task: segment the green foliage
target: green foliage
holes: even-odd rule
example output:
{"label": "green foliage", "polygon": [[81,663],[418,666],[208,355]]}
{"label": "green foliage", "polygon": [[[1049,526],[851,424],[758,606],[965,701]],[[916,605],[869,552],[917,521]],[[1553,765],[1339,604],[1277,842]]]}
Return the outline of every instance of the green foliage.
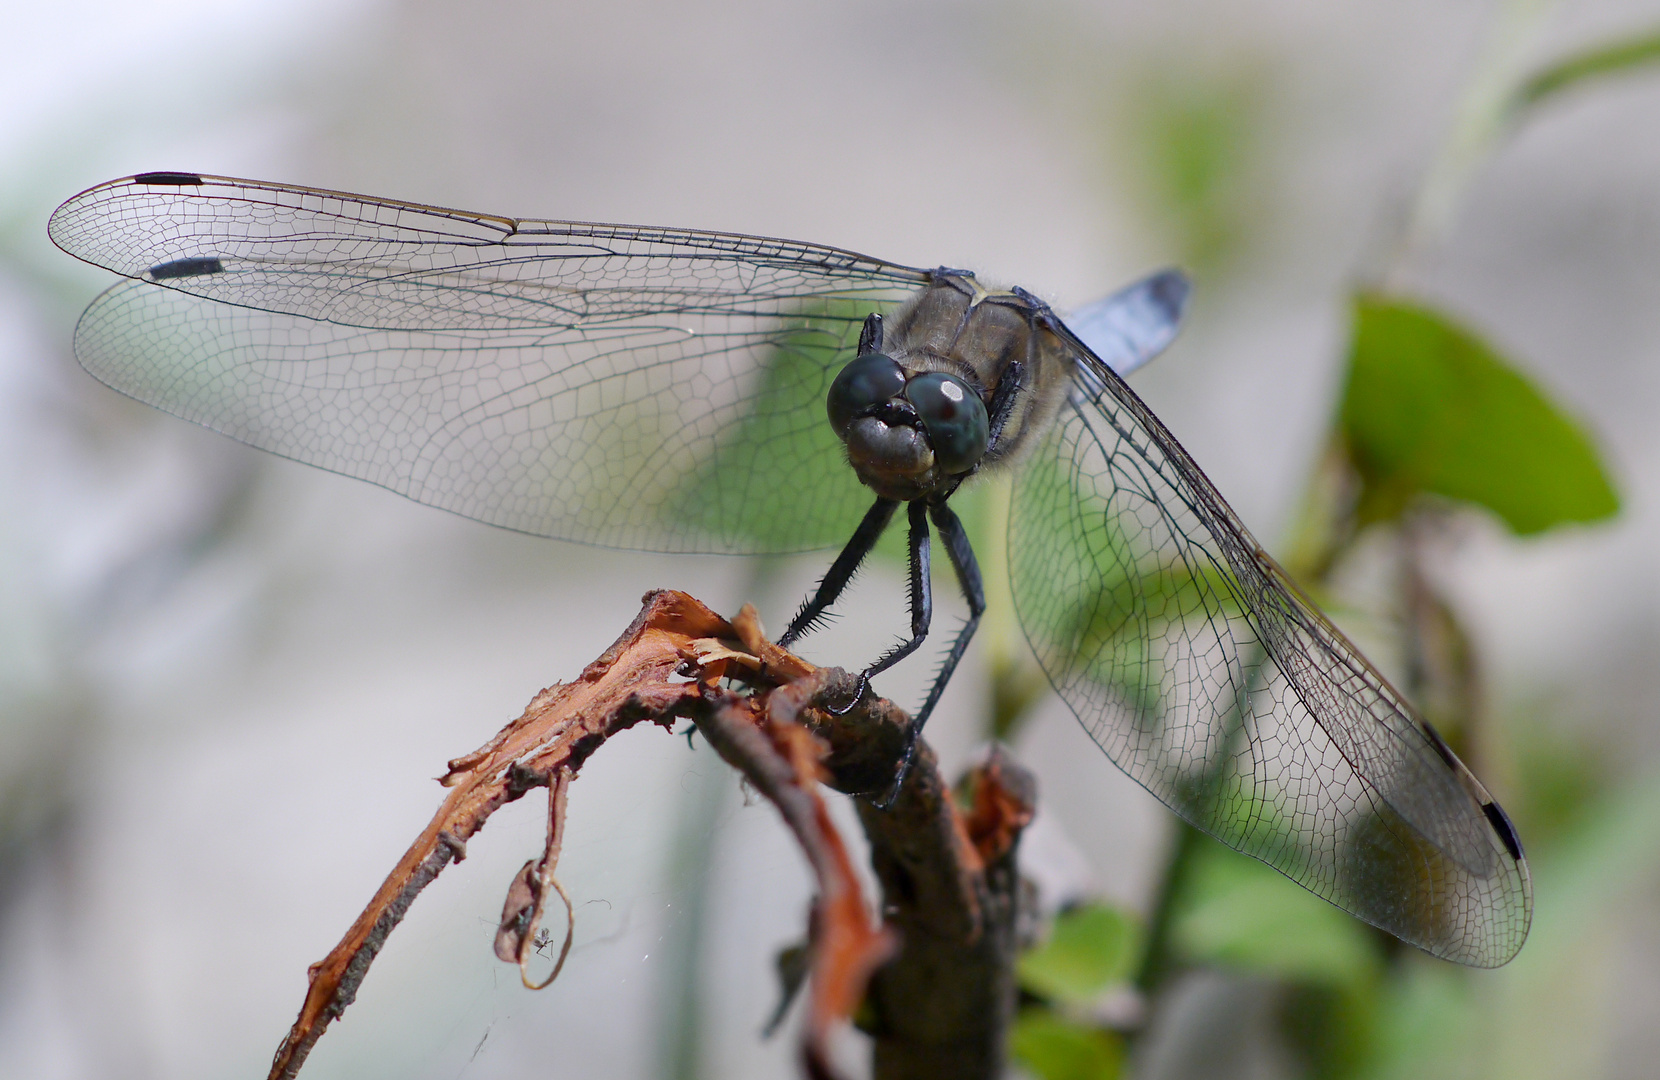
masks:
{"label": "green foliage", "polygon": [[1131,95],[1136,107],[1132,155],[1140,165],[1152,202],[1176,237],[1181,264],[1199,272],[1223,264],[1236,253],[1260,218],[1257,160],[1263,126],[1261,78],[1250,71],[1229,74],[1192,70],[1177,76],[1163,69]]}
{"label": "green foliage", "polygon": [[1372,932],[1355,919],[1298,886],[1267,865],[1207,840],[1196,854],[1172,934],[1178,951],[1196,961],[1275,975],[1300,982],[1358,989],[1372,985],[1380,974],[1380,962]]}
{"label": "green foliage", "polygon": [[1617,513],[1619,501],[1588,435],[1474,334],[1432,309],[1377,295],[1362,295],[1355,300],[1350,367],[1340,413],[1342,433],[1363,484],[1358,513],[1360,524],[1397,518],[1415,493],[1426,492],[1481,505],[1496,513],[1515,534],[1530,535],[1562,523],[1597,521]]}
{"label": "green foliage", "polygon": [[1093,903],[1075,907],[1056,916],[1046,941],[1020,956],[1016,970],[1023,991],[1046,1002],[1022,1009],[1010,1034],[1011,1055],[1029,1073],[1041,1080],[1112,1080],[1123,1073],[1123,1043],[1119,1036],[1070,1014],[1084,1011],[1112,986],[1126,983],[1141,947],[1137,924],[1126,912],[1107,904]]}
{"label": "green foliage", "polygon": [[1278,1011],[1280,1031],[1302,1060],[1310,1078],[1349,1078],[1361,1073],[1373,1058],[1377,1032],[1377,996],[1370,985],[1362,991],[1324,984],[1300,983],[1287,987]]}
{"label": "green foliage", "polygon": [[1551,845],[1561,834],[1577,826],[1605,788],[1608,770],[1600,748],[1581,731],[1562,730],[1558,722],[1562,703],[1553,699],[1534,704],[1525,715],[1509,720],[1515,785],[1521,798],[1505,802],[1520,832],[1531,846]]}
{"label": "green foliage", "polygon": [[[1632,962],[1631,932],[1642,924],[1641,906],[1660,880],[1660,773],[1651,766],[1622,782],[1604,781],[1603,789],[1552,843],[1536,845],[1530,856],[1539,898],[1528,946],[1503,973],[1502,998],[1478,985],[1476,1030],[1486,1025],[1493,1033],[1484,1064],[1487,1075],[1506,1080],[1530,1080],[1579,1075],[1605,1054],[1622,984],[1615,973]],[[1460,1033],[1446,1032],[1447,1042],[1436,1048],[1453,1059],[1460,1049]]]}
{"label": "green foliage", "polygon": [[1074,1022],[1043,1008],[1027,1008],[1017,1016],[1010,1033],[1010,1054],[1026,1072],[1041,1080],[1114,1080],[1124,1074],[1123,1042],[1112,1033],[1087,1025]]}
{"label": "green foliage", "polygon": [[1482,1047],[1480,1019],[1471,983],[1464,973],[1447,965],[1411,959],[1381,993],[1377,1008],[1377,1037],[1370,1060],[1362,1074],[1370,1080],[1413,1080],[1428,1076],[1474,1077],[1486,1074],[1480,1065]]}
{"label": "green foliage", "polygon": [[793,325],[778,329],[757,373],[758,391],[742,404],[742,411],[723,434],[717,452],[704,462],[663,509],[668,520],[690,526],[734,550],[785,551],[835,547],[845,542],[874,498],[847,465],[843,446],[827,422],[824,402],[831,380],[853,353],[864,313],[881,305],[830,300],[820,314],[803,313]]}
{"label": "green foliage", "polygon": [[1276,978],[1284,985],[1278,1012],[1280,1033],[1301,1059],[1310,1077],[1353,1077],[1373,1058],[1379,1005],[1386,970],[1378,934],[1265,865],[1203,837],[1194,849],[1171,929],[1173,949],[1189,962]]}
{"label": "green foliage", "polygon": [[1059,1004],[1087,1004],[1113,984],[1127,979],[1140,946],[1134,922],[1118,908],[1098,903],[1079,906],[1056,917],[1047,940],[1020,956],[1016,970],[1022,987],[1029,992]]}
{"label": "green foliage", "polygon": [[1654,881],[1660,874],[1660,772],[1652,772],[1609,788],[1584,807],[1577,820],[1565,829],[1555,845],[1537,853],[1534,860],[1542,891],[1552,902],[1540,905],[1535,920],[1535,939],[1532,962],[1543,963],[1553,949],[1565,951],[1564,942],[1552,940],[1555,934],[1592,934],[1602,925],[1612,904],[1624,893]]}
{"label": "green foliage", "polygon": [[1544,68],[1526,79],[1512,97],[1510,111],[1512,115],[1597,78],[1631,72],[1660,62],[1660,30],[1652,30],[1646,33],[1630,36],[1576,53]]}

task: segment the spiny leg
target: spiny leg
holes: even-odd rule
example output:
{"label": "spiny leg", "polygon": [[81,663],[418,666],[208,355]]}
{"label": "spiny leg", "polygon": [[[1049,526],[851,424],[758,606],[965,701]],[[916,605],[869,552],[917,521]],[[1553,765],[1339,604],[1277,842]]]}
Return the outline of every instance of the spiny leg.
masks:
{"label": "spiny leg", "polygon": [[927,637],[931,621],[932,607],[929,535],[926,504],[919,500],[908,503],[909,541],[909,603],[912,635],[910,639],[895,646],[864,670],[862,682],[894,665],[915,651]]}
{"label": "spiny leg", "polygon": [[878,498],[822,580],[813,597],[807,600],[777,643],[786,648],[818,624],[827,610],[839,597],[890,522],[898,504],[894,499]]}
{"label": "spiny leg", "polygon": [[896,796],[908,773],[920,733],[970,643],[986,607],[982,577],[968,537],[959,518],[942,502],[927,509],[939,533],[970,611],[970,616],[958,633],[938,673],[927,698],[912,720],[892,788],[881,804],[884,808]]}
{"label": "spiny leg", "polygon": [[908,506],[909,542],[909,603],[912,635],[910,639],[895,646],[863,671],[860,675],[856,694],[844,709],[832,710],[838,712],[849,710],[862,700],[869,688],[871,678],[902,660],[916,650],[926,638],[932,620],[931,566],[927,509],[922,501],[913,501]]}
{"label": "spiny leg", "polygon": [[1010,363],[1000,377],[988,409],[989,431],[986,460],[995,460],[1005,427],[1023,390],[1022,381],[1026,367],[1018,359]]}

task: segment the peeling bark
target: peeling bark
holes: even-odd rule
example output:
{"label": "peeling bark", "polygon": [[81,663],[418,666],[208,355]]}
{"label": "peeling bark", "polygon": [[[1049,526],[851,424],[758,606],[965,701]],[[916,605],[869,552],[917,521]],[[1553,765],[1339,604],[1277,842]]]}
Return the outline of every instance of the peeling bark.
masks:
{"label": "peeling bark", "polygon": [[883,793],[890,784],[910,720],[882,698],[854,702],[859,680],[838,669],[816,669],[765,640],[750,608],[728,623],[685,593],[650,592],[633,624],[575,680],[540,691],[523,713],[478,750],[452,761],[440,782],[452,790],[333,951],[310,969],[310,984],[298,1018],[274,1058],[269,1080],[293,1079],[329,1023],[350,1005],[375,956],[421,890],[450,862],[464,859],[467,841],[497,809],[538,787],[550,788],[547,842],[541,859],[528,861],[510,887],[496,944],[498,956],[523,968],[550,893],[563,893],[555,876],[569,788],[587,758],[614,735],[645,720],[671,729],[679,718],[694,721],[718,753],[779,809],[814,873],[819,889],[810,928],[809,1001],[803,1039],[803,1066],[809,1077],[830,1077],[827,1036],[867,999],[875,1017],[877,1080],[994,1076],[1002,1069],[1004,1035],[1013,1005],[1014,928],[1018,894],[1013,848],[1031,813],[1030,780],[998,755],[972,774],[972,810],[959,813],[925,744],[891,810],[859,804],[884,892],[883,927],[875,926],[852,863],[817,791],[821,781],[848,793]]}

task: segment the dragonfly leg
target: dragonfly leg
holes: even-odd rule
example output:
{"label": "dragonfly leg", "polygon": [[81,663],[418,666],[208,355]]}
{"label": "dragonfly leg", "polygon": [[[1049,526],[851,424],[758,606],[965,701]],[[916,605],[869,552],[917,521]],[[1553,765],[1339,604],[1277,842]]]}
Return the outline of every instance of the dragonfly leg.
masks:
{"label": "dragonfly leg", "polygon": [[1021,391],[1021,377],[1025,367],[1017,360],[1010,363],[1000,378],[997,387],[993,392],[989,410],[989,435],[987,449],[988,457],[995,454],[1005,426]]}
{"label": "dragonfly leg", "polygon": [[945,502],[927,508],[944,546],[970,610],[969,618],[960,629],[925,701],[913,718],[892,788],[881,806],[886,806],[898,792],[909,770],[920,733],[970,643],[986,607],[985,595],[981,573],[966,532],[960,520]]}
{"label": "dragonfly leg", "polygon": [[814,595],[804,603],[777,644],[786,648],[819,624],[825,613],[841,594],[890,522],[898,504],[894,499],[878,498],[822,580]]}
{"label": "dragonfly leg", "polygon": [[864,670],[862,678],[864,682],[908,656],[920,646],[927,636],[931,621],[932,607],[929,534],[926,503],[918,500],[908,504],[909,540],[909,604],[911,616],[911,638],[897,645]]}
{"label": "dragonfly leg", "polygon": [[883,322],[881,314],[874,312],[868,315],[862,327],[857,352],[858,356],[881,352],[883,347]]}
{"label": "dragonfly leg", "polygon": [[889,668],[915,651],[926,638],[931,623],[932,607],[930,552],[926,506],[920,500],[909,503],[909,602],[912,636],[906,641],[899,643],[861,672],[855,693],[844,706],[830,707],[832,714],[840,715],[854,708],[866,696],[872,677]]}

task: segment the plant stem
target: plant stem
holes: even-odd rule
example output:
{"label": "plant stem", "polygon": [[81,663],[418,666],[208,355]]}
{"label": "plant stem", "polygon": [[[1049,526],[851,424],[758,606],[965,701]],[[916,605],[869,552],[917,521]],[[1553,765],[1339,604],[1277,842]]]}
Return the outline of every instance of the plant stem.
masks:
{"label": "plant stem", "polygon": [[1148,999],[1154,996],[1177,966],[1171,939],[1175,913],[1187,884],[1195,857],[1204,839],[1204,834],[1178,817],[1169,856],[1156,898],[1142,960],[1134,980],[1136,988]]}

